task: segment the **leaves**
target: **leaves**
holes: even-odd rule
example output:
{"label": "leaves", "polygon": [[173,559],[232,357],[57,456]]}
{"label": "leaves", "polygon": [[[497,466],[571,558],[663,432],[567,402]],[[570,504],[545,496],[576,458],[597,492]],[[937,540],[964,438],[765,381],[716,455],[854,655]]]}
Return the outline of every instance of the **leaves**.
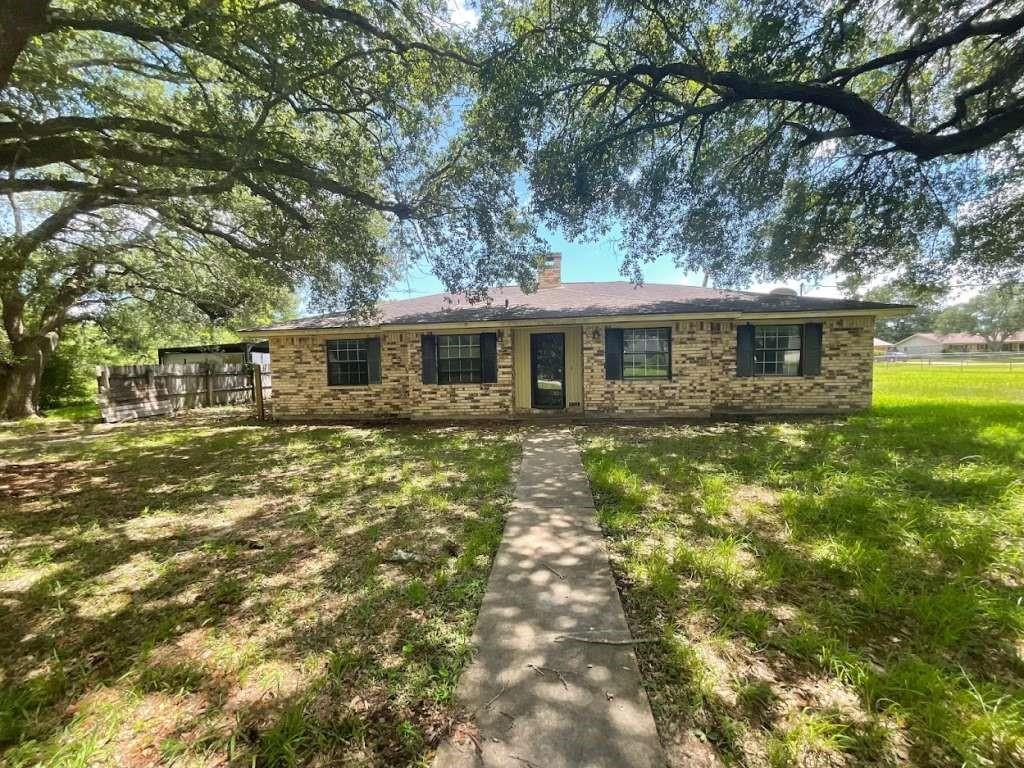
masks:
{"label": "leaves", "polygon": [[918,282],[948,279],[951,272],[983,279],[1020,273],[1020,216],[1005,216],[1017,210],[1024,107],[1018,97],[1024,68],[1024,8],[1019,1],[990,4],[777,3],[659,2],[625,0],[604,4],[577,2],[498,3],[482,16],[481,39],[489,65],[482,69],[482,96],[473,116],[496,153],[516,152],[527,166],[536,210],[549,224],[563,226],[570,237],[597,237],[613,228],[622,230],[628,268],[660,256],[673,256],[680,267],[710,273],[719,284],[837,272],[865,276],[885,272]]}

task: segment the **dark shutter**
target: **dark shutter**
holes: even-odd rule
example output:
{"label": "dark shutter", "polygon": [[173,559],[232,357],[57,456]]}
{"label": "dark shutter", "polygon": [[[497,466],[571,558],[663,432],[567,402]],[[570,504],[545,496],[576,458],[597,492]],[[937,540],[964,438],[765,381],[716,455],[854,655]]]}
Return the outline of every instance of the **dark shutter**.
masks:
{"label": "dark shutter", "polygon": [[737,326],[737,344],[736,375],[746,377],[753,376],[754,342],[754,325],[748,325]]}
{"label": "dark shutter", "polygon": [[672,337],[673,335],[671,326],[667,329],[668,351],[668,366],[667,377],[670,381],[672,378]]}
{"label": "dark shutter", "polygon": [[381,384],[381,346],[379,337],[372,337],[367,340],[368,384]]}
{"label": "dark shutter", "polygon": [[802,376],[815,376],[820,375],[821,369],[822,341],[822,323],[807,323],[803,325],[802,364]]}
{"label": "dark shutter", "polygon": [[438,380],[437,373],[436,337],[430,334],[423,334],[421,338],[422,362],[422,381],[426,384],[436,384]]}
{"label": "dark shutter", "polygon": [[495,333],[481,333],[480,338],[481,359],[482,373],[482,382],[487,383],[492,383],[497,382],[497,337]]}
{"label": "dark shutter", "polygon": [[328,386],[336,386],[340,383],[339,378],[337,375],[337,367],[332,368],[330,360],[330,342],[326,341],[323,346],[327,371],[327,382]]}
{"label": "dark shutter", "polygon": [[613,380],[621,380],[623,377],[623,367],[622,363],[623,351],[623,333],[622,329],[606,328],[605,339],[605,359],[606,379]]}

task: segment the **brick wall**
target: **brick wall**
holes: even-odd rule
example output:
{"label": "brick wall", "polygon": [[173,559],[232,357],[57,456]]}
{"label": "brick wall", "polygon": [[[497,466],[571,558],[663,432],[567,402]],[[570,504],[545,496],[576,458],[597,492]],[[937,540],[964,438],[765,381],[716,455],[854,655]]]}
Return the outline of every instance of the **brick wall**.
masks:
{"label": "brick wall", "polygon": [[737,327],[740,323],[722,322],[712,334],[712,356],[710,370],[712,385],[711,409],[713,413],[745,412],[777,413],[796,412],[831,412],[857,410],[870,406],[872,387],[874,317],[848,317],[823,320],[821,374],[813,377],[736,377],[735,370]]}
{"label": "brick wall", "polygon": [[410,370],[415,374],[411,378],[408,413],[413,418],[421,419],[438,418],[503,418],[511,416],[513,405],[512,333],[510,328],[497,329],[497,379],[496,383],[470,384],[423,384],[422,379],[422,351],[420,334],[409,334]]}
{"label": "brick wall", "polygon": [[641,380],[619,381],[605,379],[605,325],[584,326],[583,333],[584,379],[584,406],[587,413],[600,416],[688,416],[697,417],[710,415],[711,385],[708,375],[711,338],[707,321],[682,321],[671,323],[651,324],[651,327],[671,327],[671,358],[672,378],[667,380]]}
{"label": "brick wall", "polygon": [[[813,377],[741,378],[735,375],[736,323],[693,320],[649,324],[672,329],[672,378],[668,380],[609,381],[604,378],[604,325],[583,326],[583,384],[585,413],[595,416],[652,417],[706,417],[715,413],[746,412],[772,413],[856,410],[871,405],[873,318],[848,317],[824,320],[821,374]],[[420,332],[393,332],[381,334],[381,384],[357,387],[327,387],[325,337],[297,335],[270,339],[274,416],[281,419],[480,418],[512,418],[515,375],[529,376],[529,371],[514,371],[511,328],[497,328],[498,382],[487,384],[434,385],[422,384]]]}
{"label": "brick wall", "polygon": [[326,338],[317,336],[274,337],[270,339],[270,355],[273,380],[272,412],[275,418],[290,419],[315,418],[337,419],[352,418],[405,418],[408,414],[409,372],[406,333],[381,333],[381,384],[365,386],[327,386]]}

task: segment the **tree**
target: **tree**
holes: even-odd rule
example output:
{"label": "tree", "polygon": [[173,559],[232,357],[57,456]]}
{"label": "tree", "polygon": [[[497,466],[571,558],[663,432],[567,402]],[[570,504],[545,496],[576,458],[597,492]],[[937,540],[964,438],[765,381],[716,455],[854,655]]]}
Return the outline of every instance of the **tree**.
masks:
{"label": "tree", "polygon": [[849,291],[854,297],[868,301],[914,305],[914,310],[903,316],[887,318],[876,318],[875,336],[894,343],[914,334],[931,332],[934,328],[936,320],[942,311],[942,303],[947,293],[946,289],[936,286],[923,286],[908,284],[891,283],[861,291],[854,289]]}
{"label": "tree", "polygon": [[1021,273],[1024,200],[1021,76],[1024,72],[1024,4],[1018,0],[967,0],[888,3],[881,0],[762,1],[534,0],[525,4],[497,2],[484,8],[479,41],[488,62],[482,73],[483,94],[474,114],[495,150],[521,156],[528,170],[536,212],[574,237],[593,237],[620,228],[628,265],[667,254],[688,270],[714,274],[719,284],[837,272],[866,276],[888,273],[921,283],[947,280],[952,273],[1005,280]]}
{"label": "tree", "polygon": [[0,293],[6,349],[0,370],[0,417],[19,417],[35,411],[40,372],[67,325],[100,316],[119,303],[174,297],[213,322],[233,317],[264,287],[307,290],[314,304],[343,306],[356,315],[370,312],[399,256],[411,251],[426,258],[448,288],[477,296],[500,279],[531,283],[541,244],[519,210],[513,182],[514,164],[485,156],[470,133],[448,141],[444,128],[474,69],[459,37],[444,21],[444,5],[434,0],[372,5],[362,12],[318,0],[234,0],[212,3],[172,0],[111,3],[104,0],[0,0],[0,190],[9,202],[0,249]]}
{"label": "tree", "polygon": [[939,315],[936,320],[935,329],[941,333],[962,332],[980,335],[984,338],[989,349],[993,351],[1001,350],[1005,341],[1016,333],[1024,331],[1024,284],[1005,284],[988,288],[964,303],[950,307]]}

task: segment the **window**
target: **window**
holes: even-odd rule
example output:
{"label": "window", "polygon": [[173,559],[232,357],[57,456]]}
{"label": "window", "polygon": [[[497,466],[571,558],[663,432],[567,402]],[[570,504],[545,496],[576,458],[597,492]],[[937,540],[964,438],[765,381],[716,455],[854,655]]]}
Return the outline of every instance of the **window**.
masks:
{"label": "window", "polygon": [[368,342],[364,339],[356,340],[331,340],[327,342],[328,374],[328,386],[357,386],[369,384],[369,373]]}
{"label": "window", "polygon": [[754,346],[753,375],[758,376],[799,376],[801,368],[801,345],[802,327],[798,325],[767,325],[754,327]]}
{"label": "window", "polygon": [[482,379],[481,334],[460,334],[458,335],[441,335],[437,337],[437,380],[439,384],[466,383],[481,383]]}
{"label": "window", "polygon": [[622,373],[624,379],[653,378],[668,378],[670,371],[670,333],[668,328],[652,328],[648,329],[623,329],[622,354]]}

